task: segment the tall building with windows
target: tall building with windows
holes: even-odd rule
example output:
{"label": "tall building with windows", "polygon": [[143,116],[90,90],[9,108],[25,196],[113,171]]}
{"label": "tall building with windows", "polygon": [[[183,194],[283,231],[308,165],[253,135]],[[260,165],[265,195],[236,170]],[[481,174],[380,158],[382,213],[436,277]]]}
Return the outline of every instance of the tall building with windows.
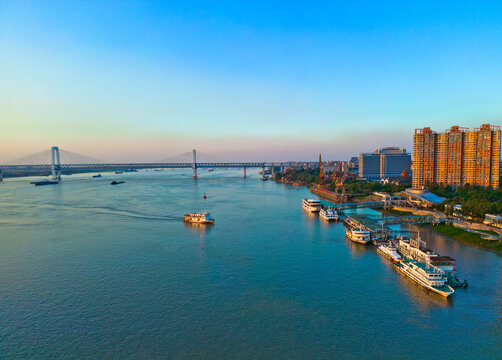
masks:
{"label": "tall building with windows", "polygon": [[411,154],[407,153],[404,148],[392,147],[387,147],[385,148],[380,148],[371,153],[361,153],[359,156],[359,176],[363,178],[372,179],[380,179],[386,177],[401,177],[403,172],[410,173],[411,158]]}
{"label": "tall building with windows", "polygon": [[453,186],[460,186],[468,184],[486,187],[490,186],[496,189],[499,187],[501,134],[500,126],[484,125],[471,131],[467,128],[454,126],[442,133],[437,133],[428,127],[415,130],[414,138],[413,165],[413,187],[420,188],[429,183],[441,183]]}

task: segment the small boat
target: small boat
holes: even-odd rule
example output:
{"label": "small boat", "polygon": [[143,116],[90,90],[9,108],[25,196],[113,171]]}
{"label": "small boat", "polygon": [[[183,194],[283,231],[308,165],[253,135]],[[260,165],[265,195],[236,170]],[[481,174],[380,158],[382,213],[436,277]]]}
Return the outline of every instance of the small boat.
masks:
{"label": "small boat", "polygon": [[93,178],[100,178],[103,176],[100,174],[96,174],[98,175],[93,175]]}
{"label": "small boat", "polygon": [[322,209],[319,214],[320,218],[326,221],[337,221],[338,219],[338,214],[335,210],[331,209],[327,208],[329,209]]}
{"label": "small boat", "polygon": [[214,220],[208,212],[205,212],[201,213],[193,213],[185,214],[183,218],[184,223],[185,222],[193,223],[208,224],[214,224]]}
{"label": "small boat", "polygon": [[390,241],[386,244],[382,244],[377,246],[377,251],[382,255],[387,258],[391,260],[391,262],[396,262],[401,261],[402,257],[401,256],[397,251],[397,249],[395,245]]}
{"label": "small boat", "polygon": [[58,184],[60,182],[53,180],[44,180],[42,181],[38,181],[32,182],[30,183],[35,185],[35,186],[52,185]]}
{"label": "small boat", "polygon": [[370,242],[371,238],[370,234],[371,235],[370,231],[366,230],[358,229],[352,228],[354,229],[348,229],[347,227],[346,231],[346,235],[351,241],[362,244],[366,244]]}
{"label": "small boat", "polygon": [[121,174],[124,172],[122,171],[115,171],[115,174]]}
{"label": "small boat", "polygon": [[302,208],[310,212],[319,212],[321,209],[321,204],[320,200],[312,199],[303,199],[302,202]]}
{"label": "small boat", "polygon": [[445,272],[435,266],[413,260],[406,260],[404,261],[394,263],[394,266],[397,271],[405,275],[427,289],[438,294],[445,297],[449,297],[454,293],[454,289],[449,285],[447,283],[447,278]]}
{"label": "small boat", "polygon": [[214,170],[215,169],[210,169],[212,168],[208,169],[208,172],[213,172]]}
{"label": "small boat", "polygon": [[116,185],[124,183],[124,181],[113,181],[109,184],[114,185]]}

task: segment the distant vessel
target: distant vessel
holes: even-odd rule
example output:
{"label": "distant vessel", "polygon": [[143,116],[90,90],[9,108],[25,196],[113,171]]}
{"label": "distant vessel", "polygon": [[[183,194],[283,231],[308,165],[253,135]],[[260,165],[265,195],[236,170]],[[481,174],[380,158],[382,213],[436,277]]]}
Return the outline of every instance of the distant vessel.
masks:
{"label": "distant vessel", "polygon": [[98,175],[93,175],[93,178],[99,178],[103,176],[100,174],[96,174]]}
{"label": "distant vessel", "polygon": [[350,229],[346,228],[346,236],[352,241],[357,243],[366,244],[371,241],[370,231],[366,230],[358,229],[354,229],[356,228]]}
{"label": "distant vessel", "polygon": [[109,184],[114,185],[116,185],[124,183],[124,181],[113,181]]}
{"label": "distant vessel", "polygon": [[303,199],[302,201],[302,205],[303,209],[304,209],[311,212],[319,212],[321,208],[321,203],[319,200],[313,199]]}
{"label": "distant vessel", "polygon": [[121,174],[124,172],[122,171],[116,171],[115,174]]}
{"label": "distant vessel", "polygon": [[209,171],[207,172],[212,172],[215,170],[211,168],[207,170]]}
{"label": "distant vessel", "polygon": [[454,290],[451,286],[447,285],[447,278],[445,272],[432,265],[412,260],[407,260],[394,263],[394,266],[397,271],[407,276],[416,282],[429,290],[439,294],[445,297],[447,297],[453,294]]}
{"label": "distant vessel", "polygon": [[326,221],[337,221],[338,219],[338,214],[335,210],[331,209],[322,209],[319,214],[320,218]]}
{"label": "distant vessel", "polygon": [[185,214],[183,218],[183,221],[191,223],[212,224],[214,223],[214,220],[208,212],[203,212],[205,213],[193,213]]}
{"label": "distant vessel", "polygon": [[35,186],[52,185],[58,184],[58,181],[50,180],[45,180],[41,181],[32,182],[30,183],[35,185]]}
{"label": "distant vessel", "polygon": [[396,262],[401,261],[402,257],[401,256],[398,252],[396,246],[390,241],[386,244],[382,244],[378,246],[377,247],[377,251],[385,257],[389,259],[393,262]]}

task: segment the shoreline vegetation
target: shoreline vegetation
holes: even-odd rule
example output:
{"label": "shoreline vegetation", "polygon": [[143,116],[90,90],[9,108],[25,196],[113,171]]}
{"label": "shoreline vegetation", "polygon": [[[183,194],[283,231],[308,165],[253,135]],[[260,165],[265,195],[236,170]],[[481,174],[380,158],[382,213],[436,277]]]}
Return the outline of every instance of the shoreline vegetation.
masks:
{"label": "shoreline vegetation", "polygon": [[[393,193],[403,191],[410,185],[398,185],[389,183],[383,185],[378,181],[356,180],[351,178],[347,178],[344,184],[347,194],[357,194],[354,202],[361,202],[363,197],[372,197],[374,192],[380,192]],[[288,169],[284,174],[278,173],[275,174],[275,180],[281,182],[295,185],[296,186],[313,186],[319,184],[319,169],[300,169],[296,170]],[[325,177],[326,189],[333,191],[335,190],[336,186],[334,181],[330,179],[330,174],[326,174]],[[372,200],[364,200],[368,202]]]}
{"label": "shoreline vegetation", "polygon": [[430,184],[427,188],[433,193],[446,199],[442,204],[436,205],[434,209],[444,212],[448,215],[452,214],[454,205],[459,204],[462,206],[462,215],[482,222],[485,218],[485,214],[502,214],[502,189],[485,188],[478,186],[465,185],[455,189],[450,186],[446,186],[441,184]]}
{"label": "shoreline vegetation", "polygon": [[482,249],[486,249],[495,251],[502,254],[502,240],[488,240],[482,239],[479,234],[469,232],[451,225],[442,224],[436,225],[429,225],[423,225],[437,233],[453,239],[470,246]]}

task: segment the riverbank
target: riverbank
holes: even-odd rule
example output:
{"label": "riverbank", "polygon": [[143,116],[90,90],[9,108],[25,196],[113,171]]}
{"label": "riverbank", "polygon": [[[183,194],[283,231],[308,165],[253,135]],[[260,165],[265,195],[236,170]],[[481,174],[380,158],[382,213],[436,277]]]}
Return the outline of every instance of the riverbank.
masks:
{"label": "riverbank", "polygon": [[462,243],[478,248],[492,250],[502,253],[502,240],[488,240],[482,239],[479,234],[469,232],[453,226],[442,224],[437,225],[423,225],[438,233],[454,239]]}

